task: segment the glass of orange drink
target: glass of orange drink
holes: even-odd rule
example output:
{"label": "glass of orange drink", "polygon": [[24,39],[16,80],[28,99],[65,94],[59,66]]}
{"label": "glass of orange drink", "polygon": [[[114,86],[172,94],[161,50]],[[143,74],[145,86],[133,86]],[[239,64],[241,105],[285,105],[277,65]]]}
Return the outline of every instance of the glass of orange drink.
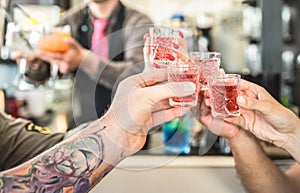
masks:
{"label": "glass of orange drink", "polygon": [[67,45],[64,41],[64,38],[69,37],[71,37],[70,26],[66,25],[67,26],[60,27],[56,27],[51,29],[47,32],[45,34],[41,39],[38,46],[39,48],[40,49],[46,52],[66,52],[69,48],[68,43]]}
{"label": "glass of orange drink", "polygon": [[[64,40],[64,38],[71,37],[71,32],[70,27],[71,26],[67,25],[65,26],[59,27],[55,27],[47,31],[41,39],[38,45],[39,49],[45,52],[54,53],[63,53],[69,50],[69,46]],[[51,79],[49,83],[50,85],[54,86],[55,82],[55,81],[58,77],[58,66],[57,61],[53,60],[52,62],[51,60]]]}

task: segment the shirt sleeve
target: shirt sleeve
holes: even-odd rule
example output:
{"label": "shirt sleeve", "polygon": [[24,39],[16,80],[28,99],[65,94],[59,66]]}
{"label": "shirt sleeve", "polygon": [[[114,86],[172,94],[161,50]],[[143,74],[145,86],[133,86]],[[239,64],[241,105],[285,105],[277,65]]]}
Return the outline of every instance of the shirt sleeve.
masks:
{"label": "shirt sleeve", "polygon": [[0,112],[0,150],[1,154],[0,159],[0,169],[5,170],[21,164],[27,161],[58,143],[64,139],[65,134],[61,133],[53,133],[49,128],[36,125],[29,121],[20,118],[16,119],[10,116]]}

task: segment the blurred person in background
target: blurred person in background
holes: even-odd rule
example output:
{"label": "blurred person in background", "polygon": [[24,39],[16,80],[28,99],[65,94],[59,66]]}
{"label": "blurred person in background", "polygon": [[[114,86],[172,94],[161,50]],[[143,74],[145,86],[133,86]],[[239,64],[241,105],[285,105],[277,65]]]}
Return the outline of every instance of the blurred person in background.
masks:
{"label": "blurred person in background", "polygon": [[120,80],[131,75],[142,72],[144,67],[143,62],[143,35],[147,33],[152,22],[147,16],[137,11],[124,6],[119,0],[86,0],[82,6],[73,8],[66,13],[58,25],[70,25],[72,38],[65,39],[69,46],[69,50],[64,53],[57,53],[41,52],[40,57],[49,60],[55,60],[61,73],[76,72],[75,89],[75,95],[79,97],[80,110],[79,117],[75,117],[78,124],[95,119],[102,114],[107,108],[111,101],[112,95],[112,90]]}

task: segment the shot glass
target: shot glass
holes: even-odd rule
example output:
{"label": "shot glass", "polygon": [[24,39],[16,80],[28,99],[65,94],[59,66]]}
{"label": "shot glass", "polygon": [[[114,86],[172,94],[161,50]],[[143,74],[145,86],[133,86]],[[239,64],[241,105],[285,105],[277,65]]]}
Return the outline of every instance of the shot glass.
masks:
{"label": "shot glass", "polygon": [[220,72],[219,72],[221,57],[221,53],[219,52],[190,52],[190,56],[192,63],[199,66],[200,72],[200,79],[199,77],[200,85],[200,90],[207,90],[208,88],[208,83],[213,77],[218,76]]}
{"label": "shot glass", "polygon": [[181,106],[192,107],[197,105],[199,88],[199,71],[198,66],[184,63],[184,64],[179,63],[181,64],[173,64],[168,65],[168,81],[171,82],[192,82],[196,84],[196,91],[192,95],[184,97],[174,97],[169,99],[169,104],[172,106]]}
{"label": "shot glass", "polygon": [[152,64],[154,68],[166,68],[169,63],[175,61],[175,55],[173,52],[173,47],[177,48],[178,46],[179,31],[170,28],[158,27],[152,27],[154,28],[149,28],[150,42],[150,48],[151,46],[150,55],[150,61],[154,62]]}
{"label": "shot glass", "polygon": [[241,76],[237,74],[224,74],[226,75],[218,76],[214,77],[211,81],[209,85],[209,91],[211,103],[212,114],[214,117],[221,118],[232,117],[241,115],[240,114],[240,109],[237,103],[237,96],[238,98],[240,80]]}

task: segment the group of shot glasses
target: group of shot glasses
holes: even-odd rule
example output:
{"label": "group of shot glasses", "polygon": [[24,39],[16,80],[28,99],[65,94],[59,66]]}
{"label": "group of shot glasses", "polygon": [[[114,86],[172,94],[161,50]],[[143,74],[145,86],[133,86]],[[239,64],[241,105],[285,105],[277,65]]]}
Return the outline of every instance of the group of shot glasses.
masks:
{"label": "group of shot glasses", "polygon": [[239,87],[241,76],[237,74],[225,74],[220,70],[221,56],[221,52],[205,52],[195,51],[187,53],[187,50],[184,46],[184,36],[180,31],[169,28],[159,27],[154,27],[149,29],[150,41],[150,60],[153,68],[168,68],[168,82],[193,82],[196,86],[196,90],[194,94],[186,97],[178,97],[170,98],[169,102],[171,106],[180,106],[193,107],[202,101],[198,101],[199,95],[203,95],[204,93],[209,96],[209,101],[213,116],[217,118],[222,118],[238,116],[240,115],[240,109],[237,103],[237,99],[239,92]]}

